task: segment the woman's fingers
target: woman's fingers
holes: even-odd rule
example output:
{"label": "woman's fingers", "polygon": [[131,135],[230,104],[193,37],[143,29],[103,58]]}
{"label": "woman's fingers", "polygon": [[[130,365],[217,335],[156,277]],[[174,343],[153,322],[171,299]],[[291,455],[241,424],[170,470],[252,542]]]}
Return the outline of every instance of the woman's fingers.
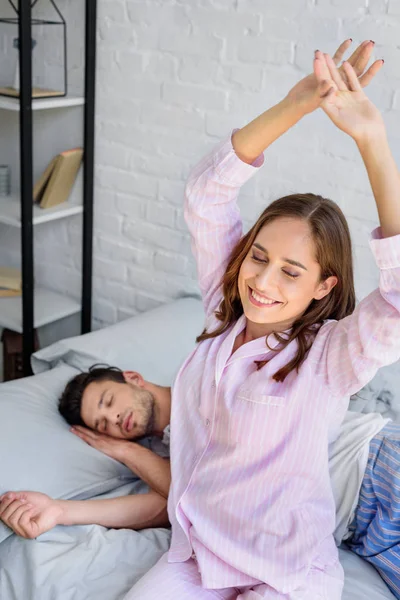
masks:
{"label": "woman's fingers", "polygon": [[329,70],[331,79],[333,80],[337,87],[340,91],[344,91],[349,90],[342,76],[336,66],[332,58],[329,54],[324,54],[326,64]]}
{"label": "woman's fingers", "polygon": [[315,51],[314,68],[314,72],[317,79],[320,84],[324,81],[332,80],[329,69],[327,65],[326,60],[324,55],[320,50]]}
{"label": "woman's fingers", "polygon": [[361,87],[366,87],[380,70],[383,66],[384,62],[383,59],[378,59],[380,60],[375,61],[369,68],[359,79],[359,80]]}
{"label": "woman's fingers", "polygon": [[357,74],[357,75],[361,75],[367,65],[374,47],[374,43],[370,40],[366,40],[360,45],[350,57],[347,61],[352,65]]}
{"label": "woman's fingers", "polygon": [[351,64],[346,61],[343,64],[343,68],[346,74],[347,79],[349,88],[352,91],[356,91],[361,92],[362,90],[359,80],[355,71]]}
{"label": "woman's fingers", "polygon": [[356,60],[354,61],[348,61],[353,67],[358,77],[361,76],[367,66],[374,48],[374,42],[368,40],[367,43],[364,43]]}
{"label": "woman's fingers", "polygon": [[320,83],[318,87],[318,92],[320,99],[325,98],[336,91],[336,87],[331,80],[325,80]]}
{"label": "woman's fingers", "polygon": [[[352,39],[348,39],[341,44],[333,56],[333,60],[337,66],[341,62],[345,53],[350,46],[352,42]],[[355,56],[359,51],[359,49],[356,49],[351,58]]]}

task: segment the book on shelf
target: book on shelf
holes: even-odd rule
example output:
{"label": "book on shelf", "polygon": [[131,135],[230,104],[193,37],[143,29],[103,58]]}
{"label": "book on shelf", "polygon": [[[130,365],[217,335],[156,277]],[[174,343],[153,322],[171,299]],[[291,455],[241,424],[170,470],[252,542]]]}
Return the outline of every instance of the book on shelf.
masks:
{"label": "book on shelf", "polygon": [[21,292],[22,288],[22,283],[21,270],[14,268],[1,266],[0,269],[0,289],[7,289],[12,291]]}
{"label": "book on shelf", "polygon": [[0,286],[0,298],[3,297],[14,297],[21,296],[22,293],[21,290],[14,290]]}
{"label": "book on shelf", "polygon": [[39,204],[41,208],[49,208],[65,202],[68,198],[79,171],[82,162],[83,152],[83,148],[74,148],[61,153],[54,157],[50,162],[34,186],[33,195],[33,201]]}
{"label": "book on shelf", "polygon": [[[56,97],[65,96],[65,92],[61,91],[54,90],[42,88],[37,88],[33,87],[32,90],[32,98],[39,98],[51,96],[52,97]],[[16,87],[9,86],[5,87],[0,87],[0,94],[6,96],[17,98],[20,96],[20,90],[15,88]]]}

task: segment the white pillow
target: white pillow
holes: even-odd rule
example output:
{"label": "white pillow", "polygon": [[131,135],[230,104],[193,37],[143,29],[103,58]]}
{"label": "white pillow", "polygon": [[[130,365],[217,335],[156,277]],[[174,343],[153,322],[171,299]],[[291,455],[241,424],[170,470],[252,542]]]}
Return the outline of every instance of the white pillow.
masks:
{"label": "white pillow", "polygon": [[94,332],[81,336],[73,337],[57,342],[46,348],[35,353],[32,358],[32,366],[35,373],[50,369],[60,361],[81,370],[85,370],[96,362],[104,362],[112,366],[116,366],[124,370],[135,370],[141,373],[145,379],[160,385],[171,385],[175,375],[182,363],[195,346],[195,339],[204,329],[204,313],[201,301],[195,297],[183,298]]}

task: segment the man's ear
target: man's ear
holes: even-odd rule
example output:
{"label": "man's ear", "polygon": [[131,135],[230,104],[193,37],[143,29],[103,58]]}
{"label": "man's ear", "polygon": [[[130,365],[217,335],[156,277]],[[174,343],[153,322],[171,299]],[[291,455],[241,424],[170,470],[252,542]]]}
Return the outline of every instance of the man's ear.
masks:
{"label": "man's ear", "polygon": [[126,383],[131,383],[140,387],[144,387],[144,380],[142,376],[138,372],[132,371],[123,371],[123,375]]}

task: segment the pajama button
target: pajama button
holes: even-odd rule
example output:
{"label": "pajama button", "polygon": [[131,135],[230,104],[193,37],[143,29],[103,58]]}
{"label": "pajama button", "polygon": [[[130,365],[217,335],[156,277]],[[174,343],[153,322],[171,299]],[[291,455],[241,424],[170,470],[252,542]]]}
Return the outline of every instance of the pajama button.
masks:
{"label": "pajama button", "polygon": [[210,424],[210,423],[209,419],[206,419],[206,423],[205,421],[207,428]]}

